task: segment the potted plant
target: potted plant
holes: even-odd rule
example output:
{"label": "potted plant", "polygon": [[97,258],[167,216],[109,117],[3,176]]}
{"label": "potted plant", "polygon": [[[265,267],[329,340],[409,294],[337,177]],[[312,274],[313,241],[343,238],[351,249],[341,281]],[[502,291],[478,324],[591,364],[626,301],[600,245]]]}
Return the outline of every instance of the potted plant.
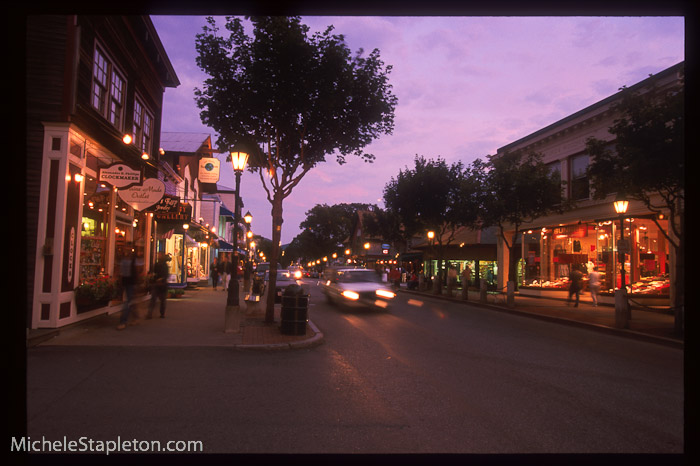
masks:
{"label": "potted plant", "polygon": [[175,288],[170,288],[168,291],[168,298],[180,298],[184,295],[184,291],[183,289]]}
{"label": "potted plant", "polygon": [[120,288],[116,280],[106,276],[101,276],[84,281],[74,289],[74,293],[77,306],[82,308],[89,307],[95,308],[105,306],[119,294]]}

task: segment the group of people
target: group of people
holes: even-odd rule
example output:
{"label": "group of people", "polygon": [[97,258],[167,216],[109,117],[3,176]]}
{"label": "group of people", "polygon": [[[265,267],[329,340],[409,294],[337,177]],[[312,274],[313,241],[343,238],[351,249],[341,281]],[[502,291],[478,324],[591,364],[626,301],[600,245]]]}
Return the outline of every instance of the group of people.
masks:
{"label": "group of people", "polygon": [[[161,319],[165,317],[166,304],[168,287],[167,281],[169,273],[168,262],[171,258],[161,251],[154,265],[149,285],[151,296],[146,317],[147,319],[151,319],[157,302],[160,301],[160,305],[159,310]],[[122,330],[126,328],[132,306],[132,302],[138,277],[137,270],[137,256],[134,249],[131,254],[123,259],[120,265],[121,279],[125,292],[125,300],[117,329]]]}
{"label": "group of people", "polygon": [[[212,286],[215,291],[217,289],[220,278],[222,283],[224,292],[228,290],[229,282],[234,272],[234,264],[227,255],[223,255],[221,260],[214,258],[210,268],[210,274],[212,282]],[[249,282],[252,271],[252,264],[248,261],[244,261],[242,272],[244,282]]]}
{"label": "group of people", "polygon": [[[415,270],[411,272],[408,272],[406,277],[407,289],[412,290],[418,290],[420,281],[419,276]],[[402,271],[396,267],[389,272],[388,280],[396,287],[398,287],[402,278]],[[448,283],[456,287],[458,276],[457,269],[452,265],[449,269],[447,275]],[[465,267],[462,273],[462,276],[468,284],[471,283],[471,270],[469,267]]]}
{"label": "group of people", "polygon": [[[575,294],[575,302],[574,307],[578,307],[581,292],[583,289],[584,266],[573,265],[570,277],[570,282],[567,306],[571,304],[572,298]],[[593,267],[591,271],[588,275],[588,286],[594,306],[598,306],[598,295],[600,288],[600,275],[598,271],[598,267]]]}
{"label": "group of people", "polygon": [[225,254],[220,261],[215,257],[210,268],[210,273],[213,289],[216,290],[221,277],[224,292],[227,291],[228,287],[229,279],[233,273],[233,263],[229,261],[227,256]]}

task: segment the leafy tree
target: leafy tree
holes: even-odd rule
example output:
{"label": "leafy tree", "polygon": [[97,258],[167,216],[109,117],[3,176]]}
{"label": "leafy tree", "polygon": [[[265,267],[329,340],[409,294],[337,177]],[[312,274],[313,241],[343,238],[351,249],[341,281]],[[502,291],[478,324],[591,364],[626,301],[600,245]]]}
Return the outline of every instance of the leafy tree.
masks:
{"label": "leafy tree", "polygon": [[685,175],[684,106],[684,86],[682,81],[680,87],[676,86],[663,90],[654,87],[642,95],[623,86],[621,99],[615,108],[621,115],[608,130],[615,138],[613,143],[591,138],[587,142],[587,151],[592,157],[588,172],[596,199],[604,199],[609,193],[622,192],[630,199],[641,201],[652,213],[668,212],[668,223],[671,235],[660,225],[656,216],[653,220],[675,251],[676,263],[674,274],[675,290],[673,306],[675,310],[675,328],[677,333],[681,333],[683,328],[684,284],[684,255],[685,248],[684,231]]}
{"label": "leafy tree", "polygon": [[304,230],[296,236],[285,252],[285,256],[295,259],[303,259],[312,260],[336,251],[344,244],[351,234],[355,215],[358,210],[365,210],[375,208],[372,204],[356,203],[343,203],[335,205],[318,204],[305,213],[307,217],[299,226]]}
{"label": "leafy tree", "polygon": [[333,26],[309,36],[309,28],[295,17],[248,17],[253,27],[253,37],[246,35],[241,18],[226,17],[227,37],[222,37],[212,17],[196,39],[197,63],[209,76],[204,83],[204,88],[194,90],[202,122],[215,129],[219,135],[217,143],[220,148],[231,148],[238,144],[247,144],[251,155],[250,170],[258,173],[272,208],[272,240],[270,297],[267,302],[266,321],[273,322],[275,277],[283,219],[283,201],[306,174],[333,153],[341,165],[349,154],[372,163],[374,155],[363,152],[363,148],[383,133],[391,134],[394,124],[394,109],[397,102],[388,80],[391,66],[384,66],[377,48],[365,57],[361,48],[353,57],[342,35],[332,34]]}
{"label": "leafy tree", "polygon": [[[561,212],[570,206],[562,197],[560,176],[543,163],[541,154],[533,153],[510,152],[499,155],[489,155],[487,164],[478,159],[473,165],[474,177],[483,181],[483,189],[480,193],[481,215],[484,227],[497,226],[501,237],[509,252],[508,277],[517,285],[517,259],[514,248],[521,225],[553,212]],[[506,235],[507,230],[513,231],[511,236]]]}
{"label": "leafy tree", "polygon": [[441,293],[440,271],[442,267],[443,251],[446,246],[450,245],[455,236],[457,229],[461,226],[460,213],[463,206],[460,200],[460,190],[464,168],[460,161],[448,166],[444,158],[426,159],[422,156],[416,156],[414,160],[414,168],[403,170],[384,187],[384,199],[386,208],[395,215],[403,227],[405,237],[410,238],[417,235],[424,235],[431,230],[435,232],[438,266],[438,270],[434,292]]}
{"label": "leafy tree", "polygon": [[352,228],[357,210],[367,210],[373,208],[371,204],[355,203],[342,203],[331,206],[324,204],[315,206],[310,210],[306,212],[307,218],[300,225],[300,227],[308,230],[318,245],[323,248],[324,254],[337,249],[343,245],[352,233]]}

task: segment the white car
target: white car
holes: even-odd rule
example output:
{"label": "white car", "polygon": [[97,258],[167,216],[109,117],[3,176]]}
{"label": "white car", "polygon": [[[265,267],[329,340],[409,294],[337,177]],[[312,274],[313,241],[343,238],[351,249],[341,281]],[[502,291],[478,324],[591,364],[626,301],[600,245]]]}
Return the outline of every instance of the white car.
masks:
{"label": "white car", "polygon": [[340,268],[338,269],[327,269],[321,287],[329,302],[336,303],[351,307],[366,307],[382,309],[388,309],[396,295],[385,283],[381,281],[381,277],[374,270],[354,268]]}

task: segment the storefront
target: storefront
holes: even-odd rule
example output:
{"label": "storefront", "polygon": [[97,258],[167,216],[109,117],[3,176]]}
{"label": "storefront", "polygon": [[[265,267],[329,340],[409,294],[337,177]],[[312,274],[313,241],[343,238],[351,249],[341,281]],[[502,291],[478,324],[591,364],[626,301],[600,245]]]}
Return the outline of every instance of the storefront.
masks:
{"label": "storefront", "polygon": [[157,244],[157,251],[165,253],[168,258],[169,274],[168,283],[171,288],[183,288],[187,286],[196,286],[201,282],[208,280],[210,266],[212,245],[216,239],[216,235],[205,226],[191,220],[191,206],[186,203],[181,203],[177,197],[166,195],[161,202],[154,207],[154,216],[156,220]]}
{"label": "storefront", "polygon": [[[150,256],[152,252],[150,235],[152,218],[151,214],[135,210],[118,196],[118,190],[104,183],[98,182],[96,178],[90,175],[84,175],[83,200],[79,244],[78,280],[76,290],[76,298],[82,295],[82,299],[76,299],[76,313],[81,314],[99,307],[107,301],[118,302],[122,299],[120,262],[136,253],[137,275],[143,279],[152,262]],[[112,289],[108,300],[106,291],[101,299],[91,286],[99,282]],[[143,292],[145,283],[137,282],[137,293]]]}
{"label": "storefront", "polygon": [[[73,128],[59,127],[46,132],[48,143],[42,173],[37,240],[42,246],[37,250],[31,320],[31,328],[58,328],[106,312],[118,312],[122,307],[121,260],[136,253],[137,275],[144,278],[150,268],[153,251],[152,232],[152,216],[143,210],[138,210],[121,198],[119,185],[100,178],[104,170],[118,164],[128,167],[102,146],[86,140],[83,134]],[[145,175],[143,167],[135,165],[133,171],[137,176],[133,184],[142,183]],[[145,281],[137,283],[137,292],[144,292]]]}
{"label": "storefront", "polygon": [[[569,275],[576,267],[584,273],[584,291],[588,290],[588,274],[597,266],[601,279],[600,295],[611,300],[615,289],[621,288],[623,266],[626,285],[632,299],[642,300],[647,304],[668,303],[670,286],[667,241],[652,217],[648,215],[626,218],[624,235],[625,243],[621,243],[620,220],[615,218],[578,222],[574,224],[523,231],[522,258],[520,262],[521,290],[524,294],[564,295],[569,285]],[[619,252],[620,244],[628,245],[628,251],[621,261]],[[662,228],[667,228],[666,219],[657,220]]]}

